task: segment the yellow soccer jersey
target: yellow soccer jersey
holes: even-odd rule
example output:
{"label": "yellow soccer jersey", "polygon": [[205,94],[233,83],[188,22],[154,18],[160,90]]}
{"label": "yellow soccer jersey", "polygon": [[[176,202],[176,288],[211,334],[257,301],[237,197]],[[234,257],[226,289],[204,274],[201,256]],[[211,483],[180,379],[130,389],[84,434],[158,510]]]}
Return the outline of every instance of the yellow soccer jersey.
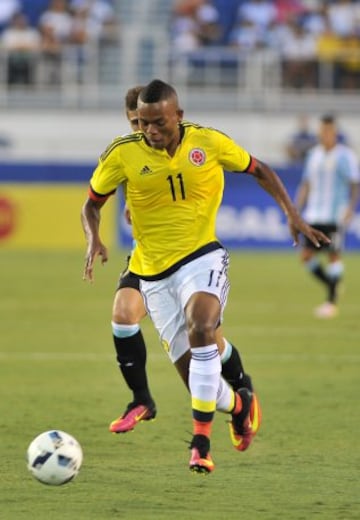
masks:
{"label": "yellow soccer jersey", "polygon": [[183,133],[182,139],[173,157],[169,156],[166,150],[153,149],[147,144],[143,134],[139,132],[115,139],[101,156],[90,182],[92,192],[100,197],[112,193],[121,185],[126,188],[126,199],[132,218],[133,235],[136,245],[131,257],[129,269],[140,276],[149,277],[163,273],[192,253],[216,240],[216,220],[218,209],[222,200],[224,184],[224,169],[235,172],[247,171],[251,160],[249,153],[224,134],[214,129],[206,128],[185,121],[181,125]]}

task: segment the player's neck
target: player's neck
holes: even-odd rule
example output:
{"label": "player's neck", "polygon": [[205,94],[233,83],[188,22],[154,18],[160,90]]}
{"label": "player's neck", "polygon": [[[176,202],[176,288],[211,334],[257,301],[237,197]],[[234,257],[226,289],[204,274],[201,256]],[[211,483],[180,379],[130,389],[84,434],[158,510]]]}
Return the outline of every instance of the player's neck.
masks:
{"label": "player's neck", "polygon": [[172,157],[175,155],[177,148],[179,145],[181,141],[181,135],[179,130],[178,130],[171,141],[170,142],[167,146],[166,149],[167,153]]}
{"label": "player's neck", "polygon": [[182,126],[178,126],[178,128],[176,134],[174,134],[174,138],[171,141],[166,148],[167,153],[172,157],[174,156],[178,147],[181,142],[184,132],[184,130]]}

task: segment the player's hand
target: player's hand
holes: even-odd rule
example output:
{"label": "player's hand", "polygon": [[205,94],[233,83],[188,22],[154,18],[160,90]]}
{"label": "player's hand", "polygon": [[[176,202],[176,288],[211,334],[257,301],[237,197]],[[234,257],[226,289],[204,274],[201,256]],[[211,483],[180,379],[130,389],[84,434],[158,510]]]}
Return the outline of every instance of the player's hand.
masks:
{"label": "player's hand", "polygon": [[94,264],[97,257],[101,257],[101,263],[103,264],[108,261],[108,251],[104,244],[100,242],[94,245],[89,244],[86,254],[85,259],[85,264],[83,274],[83,280],[86,281],[93,282],[94,280],[93,272],[94,268]]}
{"label": "player's hand", "polygon": [[322,244],[328,244],[332,241],[325,234],[309,225],[297,214],[290,216],[288,222],[291,235],[294,241],[292,245],[297,246],[299,243],[299,234],[301,233],[305,236],[318,248],[320,248]]}

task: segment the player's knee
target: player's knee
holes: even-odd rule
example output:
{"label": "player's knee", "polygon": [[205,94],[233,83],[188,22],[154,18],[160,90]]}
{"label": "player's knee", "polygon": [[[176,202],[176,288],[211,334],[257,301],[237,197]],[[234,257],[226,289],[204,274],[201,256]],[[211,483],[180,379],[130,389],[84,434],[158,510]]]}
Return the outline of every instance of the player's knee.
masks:
{"label": "player's knee", "polygon": [[199,319],[189,319],[187,325],[188,333],[191,346],[192,345],[206,345],[211,343],[215,343],[215,335],[216,327],[213,322],[209,320]]}
{"label": "player's knee", "polygon": [[130,325],[139,323],[145,315],[145,313],[143,305],[139,305],[137,301],[131,301],[130,299],[124,302],[120,301],[115,302],[112,312],[112,321],[116,323],[121,324]]}
{"label": "player's knee", "polygon": [[143,300],[141,294],[136,290],[132,288],[123,288],[116,293],[113,305],[112,314],[112,321],[119,324],[131,325],[139,323],[146,315],[146,312]]}
{"label": "player's knee", "polygon": [[118,324],[130,325],[137,324],[140,320],[137,313],[136,314],[136,310],[132,309],[125,309],[121,308],[121,309],[113,311],[112,316],[112,321]]}

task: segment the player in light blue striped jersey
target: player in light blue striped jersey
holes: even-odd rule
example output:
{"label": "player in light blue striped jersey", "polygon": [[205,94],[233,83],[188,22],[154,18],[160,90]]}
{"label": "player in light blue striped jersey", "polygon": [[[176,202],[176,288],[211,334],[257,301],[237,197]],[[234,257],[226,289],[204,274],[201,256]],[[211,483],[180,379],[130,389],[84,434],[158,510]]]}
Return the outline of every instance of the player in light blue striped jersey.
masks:
{"label": "player in light blue striped jersey", "polygon": [[[314,227],[322,231],[332,239],[329,245],[324,244],[320,250],[313,247],[312,243],[305,237],[301,251],[301,259],[310,273],[316,277],[326,287],[326,299],[324,303],[315,309],[315,315],[320,318],[334,318],[338,312],[338,285],[344,275],[344,264],[342,258],[342,253],[344,234],[354,214],[358,200],[360,176],[358,159],[353,149],[337,140],[338,132],[335,118],[331,115],[326,115],[320,120],[319,143],[310,150],[306,159],[302,179],[296,197],[296,204],[299,210],[303,210],[304,219]],[[320,253],[326,252],[328,261],[325,267],[321,262]]]}

